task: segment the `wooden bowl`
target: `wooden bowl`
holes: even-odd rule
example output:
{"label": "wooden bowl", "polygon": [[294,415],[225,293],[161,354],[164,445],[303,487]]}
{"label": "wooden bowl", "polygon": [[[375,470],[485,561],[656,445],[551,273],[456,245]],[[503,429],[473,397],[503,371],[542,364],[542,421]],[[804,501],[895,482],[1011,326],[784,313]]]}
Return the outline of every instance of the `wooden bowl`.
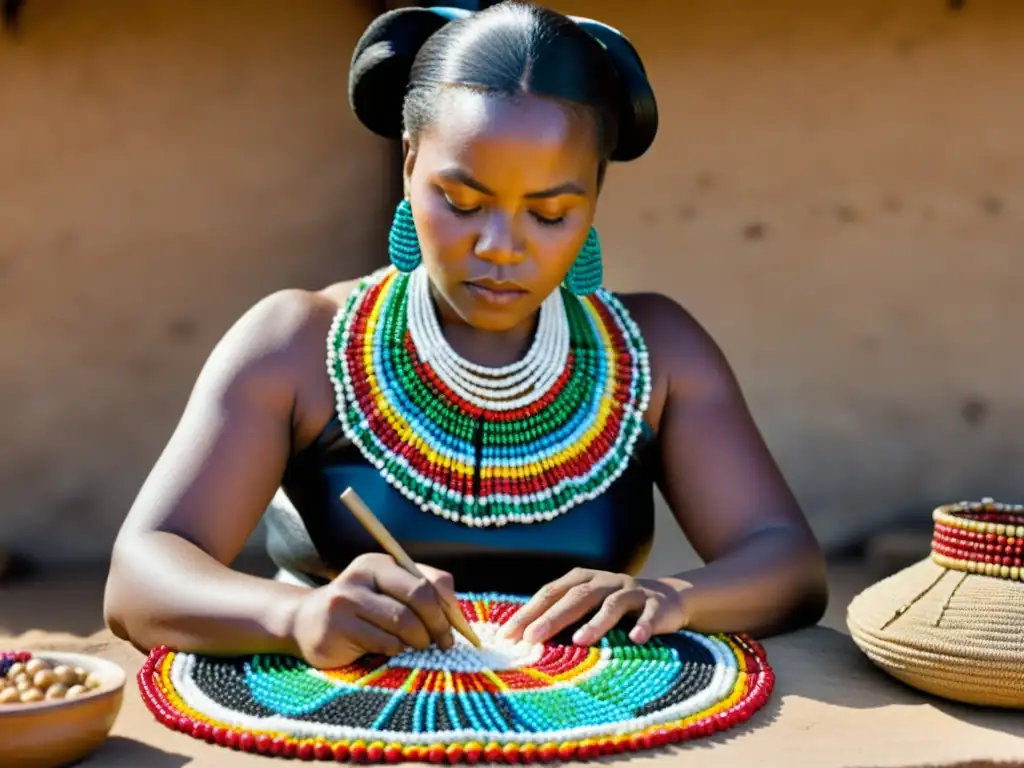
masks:
{"label": "wooden bowl", "polygon": [[78,698],[62,700],[49,700],[36,703],[0,705],[0,763],[6,768],[56,768],[73,764],[98,749],[107,738],[122,705],[126,674],[117,664],[94,656],[52,651],[42,651],[31,655],[56,665],[62,664],[83,669],[99,678],[100,686]]}

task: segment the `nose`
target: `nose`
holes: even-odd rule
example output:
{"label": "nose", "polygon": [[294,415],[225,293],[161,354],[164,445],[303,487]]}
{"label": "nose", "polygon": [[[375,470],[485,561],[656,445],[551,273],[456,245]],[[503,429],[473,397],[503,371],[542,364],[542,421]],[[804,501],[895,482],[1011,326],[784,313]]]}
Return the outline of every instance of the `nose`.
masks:
{"label": "nose", "polygon": [[512,217],[496,212],[489,216],[476,242],[475,253],[478,257],[498,265],[519,263],[522,259],[524,247],[516,233]]}

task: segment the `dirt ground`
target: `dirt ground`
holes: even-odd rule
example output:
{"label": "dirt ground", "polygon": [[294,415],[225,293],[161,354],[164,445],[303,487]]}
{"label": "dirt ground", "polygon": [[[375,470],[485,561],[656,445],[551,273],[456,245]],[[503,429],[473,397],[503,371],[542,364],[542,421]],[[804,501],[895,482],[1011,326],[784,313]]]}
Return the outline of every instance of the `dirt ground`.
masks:
{"label": "dirt ground", "polygon": [[[846,606],[861,589],[927,553],[928,539],[916,534],[881,538],[857,556],[835,557],[831,563],[831,605],[820,627],[768,640],[765,645],[777,674],[776,694],[758,724],[744,724],[735,733],[719,734],[686,752],[686,764],[696,768],[725,765],[776,765],[796,768],[1021,768],[1017,760],[1024,751],[1024,735],[1018,715],[967,707],[921,694],[879,673],[851,644],[844,621]],[[0,585],[0,636],[28,634],[30,647],[80,650],[85,647],[123,666],[130,677],[138,671],[139,655],[101,633],[104,567],[19,574]],[[265,758],[210,749],[206,744],[158,726],[131,685],[110,740],[83,764],[100,768],[151,766],[163,768],[254,766]],[[269,576],[273,569],[262,557],[235,563],[238,569]],[[645,757],[644,764],[674,766],[681,763],[679,752]],[[666,564],[661,557],[644,571],[651,572]],[[634,762],[611,759],[615,766]]]}

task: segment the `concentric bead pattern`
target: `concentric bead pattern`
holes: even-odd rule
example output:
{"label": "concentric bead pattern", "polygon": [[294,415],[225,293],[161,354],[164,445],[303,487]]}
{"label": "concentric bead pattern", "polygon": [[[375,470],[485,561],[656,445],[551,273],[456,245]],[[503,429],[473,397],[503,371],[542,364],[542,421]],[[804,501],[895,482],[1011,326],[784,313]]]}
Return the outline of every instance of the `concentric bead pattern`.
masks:
{"label": "concentric bead pattern", "polygon": [[426,274],[421,267],[409,275],[387,267],[364,280],[335,318],[329,337],[327,367],[337,394],[337,413],[348,438],[397,490],[426,511],[463,525],[484,527],[548,521],[603,492],[627,468],[642,430],[651,391],[650,359],[639,329],[619,301],[603,289],[581,298],[562,287],[543,302],[534,343],[521,362],[491,370],[460,358],[443,339],[429,295]]}
{"label": "concentric bead pattern", "polygon": [[153,650],[137,676],[143,699],[158,721],[174,730],[233,749],[278,756],[354,762],[549,762],[553,760],[585,760],[610,754],[649,749],[705,736],[745,721],[767,701],[775,680],[761,647],[746,636],[702,635],[686,631],[658,637],[643,645],[634,645],[623,630],[615,629],[592,648],[554,641],[541,645],[501,640],[496,631],[526,600],[502,595],[462,594],[459,603],[484,644],[481,650],[462,642],[448,651],[411,649],[395,657],[367,656],[347,667],[319,671],[290,656],[251,656],[227,659],[190,655],[163,648]]}

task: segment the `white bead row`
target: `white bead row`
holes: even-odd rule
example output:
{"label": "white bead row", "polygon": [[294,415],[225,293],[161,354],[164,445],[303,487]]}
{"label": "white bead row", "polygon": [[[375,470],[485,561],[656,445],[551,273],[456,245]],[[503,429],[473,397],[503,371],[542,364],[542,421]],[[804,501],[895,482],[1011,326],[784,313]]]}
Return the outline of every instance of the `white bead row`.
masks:
{"label": "white bead row", "polygon": [[420,358],[432,366],[440,379],[459,397],[479,407],[502,411],[523,407],[541,398],[554,384],[565,369],[570,349],[570,332],[560,290],[553,291],[541,305],[536,333],[529,349],[522,359],[506,366],[491,368],[474,363],[459,355],[444,336],[430,293],[429,276],[421,266],[409,278],[407,307],[409,330]]}
{"label": "white bead row", "polygon": [[[229,709],[210,699],[193,681],[196,657],[190,654],[177,654],[173,660],[170,673],[172,683],[185,705],[222,723],[237,729],[286,733],[297,739],[323,738],[329,741],[353,740],[378,741],[408,745],[417,745],[429,740],[451,743],[474,741],[485,743],[563,742],[631,734],[650,727],[674,722],[706,710],[723,699],[733,690],[739,675],[736,656],[727,644],[713,636],[706,636],[684,631],[690,639],[703,645],[713,657],[715,668],[708,685],[693,696],[652,714],[635,718],[626,718],[612,725],[584,725],[563,730],[535,732],[527,731],[502,732],[465,730],[424,733],[397,732],[305,722],[283,715],[262,718],[246,715]],[[361,686],[336,682],[338,696]],[[547,690],[576,687],[574,681],[556,682]],[[305,711],[311,711],[327,701],[311,701]],[[517,691],[509,691],[502,695],[515,698]],[[535,689],[522,694],[535,696],[539,693]]]}
{"label": "white bead row", "polygon": [[[623,413],[623,426],[612,449],[582,476],[566,478],[539,492],[512,496],[503,494],[478,500],[455,489],[443,487],[417,472],[404,457],[390,452],[370,429],[365,417],[355,424],[348,417],[348,404],[355,401],[353,383],[345,361],[338,361],[335,350],[348,342],[348,329],[341,327],[347,311],[341,310],[335,316],[328,339],[327,369],[336,393],[337,413],[345,433],[396,490],[419,507],[444,519],[475,527],[500,527],[510,523],[525,524],[552,520],[571,508],[598,497],[625,471],[643,426],[643,416],[648,406],[651,392],[650,361],[638,327],[618,300],[603,288],[594,299],[604,303],[620,332],[634,343],[634,357],[631,374],[633,382],[641,384],[641,390],[632,392],[633,402],[626,404]],[[617,463],[600,485],[588,491],[579,490],[553,510],[533,511],[535,505],[553,498],[567,487],[575,485],[581,489],[612,460]],[[471,465],[475,458],[471,453],[458,453],[449,446],[440,444],[427,432],[413,437],[440,455]],[[487,501],[513,502],[527,511],[505,515],[485,514]],[[396,471],[405,471],[416,485],[432,487],[437,494],[429,499],[396,478]],[[363,281],[351,299],[352,303],[358,302],[372,285],[388,273],[386,268]],[[492,465],[513,467],[535,462],[537,457],[523,457],[492,461]],[[380,345],[373,345],[374,366],[379,370],[382,351]],[[484,514],[473,516],[461,512],[462,508],[479,506]],[[598,323],[596,312],[585,303],[591,322]],[[381,458],[369,449],[371,445],[386,458]],[[566,322],[564,304],[558,314]]]}

